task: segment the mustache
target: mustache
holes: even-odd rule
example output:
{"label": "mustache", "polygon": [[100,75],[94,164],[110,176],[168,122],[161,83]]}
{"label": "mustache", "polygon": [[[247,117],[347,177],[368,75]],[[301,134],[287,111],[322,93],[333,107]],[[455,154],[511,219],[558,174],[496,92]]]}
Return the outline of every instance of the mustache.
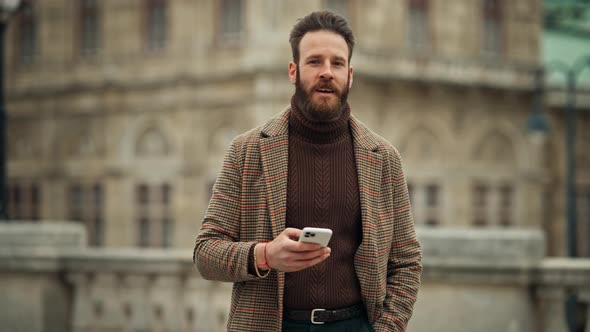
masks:
{"label": "mustache", "polygon": [[311,90],[312,91],[319,89],[327,89],[332,90],[338,92],[340,92],[340,90],[335,84],[330,81],[320,81],[320,82],[313,86]]}

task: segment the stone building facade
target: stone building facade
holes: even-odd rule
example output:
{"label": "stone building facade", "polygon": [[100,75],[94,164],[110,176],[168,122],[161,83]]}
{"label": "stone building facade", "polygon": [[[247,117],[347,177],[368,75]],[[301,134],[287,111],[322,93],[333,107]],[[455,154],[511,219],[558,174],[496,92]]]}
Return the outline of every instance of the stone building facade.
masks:
{"label": "stone building facade", "polygon": [[[550,254],[562,254],[563,207],[559,203],[559,193],[546,194],[563,183],[563,150],[557,132],[541,143],[531,139],[526,126],[533,104],[535,70],[539,68],[543,9],[541,0],[454,0],[367,0],[284,0],[51,0],[28,2],[31,6],[12,21],[8,35],[7,75],[10,213],[17,219],[82,220],[87,226],[90,243],[101,246],[137,246],[192,247],[226,148],[234,136],[257,125],[285,107],[293,91],[287,76],[287,64],[291,57],[287,34],[297,19],[316,9],[331,8],[349,19],[358,40],[352,61],[356,76],[349,100],[355,115],[402,151],[417,224],[439,227],[546,227],[548,238],[557,233]],[[590,183],[590,164],[579,164],[581,185]],[[558,129],[563,117],[555,111],[551,119]],[[581,132],[590,125],[587,118],[580,122]],[[580,146],[580,155],[589,156]]]}

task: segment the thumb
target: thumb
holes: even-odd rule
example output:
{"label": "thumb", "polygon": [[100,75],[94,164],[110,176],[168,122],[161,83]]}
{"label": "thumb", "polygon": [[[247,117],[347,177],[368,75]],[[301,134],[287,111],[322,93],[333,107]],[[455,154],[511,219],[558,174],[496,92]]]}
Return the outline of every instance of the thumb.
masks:
{"label": "thumb", "polygon": [[283,235],[284,234],[291,239],[296,240],[298,240],[302,232],[302,230],[295,228],[287,228],[283,231]]}

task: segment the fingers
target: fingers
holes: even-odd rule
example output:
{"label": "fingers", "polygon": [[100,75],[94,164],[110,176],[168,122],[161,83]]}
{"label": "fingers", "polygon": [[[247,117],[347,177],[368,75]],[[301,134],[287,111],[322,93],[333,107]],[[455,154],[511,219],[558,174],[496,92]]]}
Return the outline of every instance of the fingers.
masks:
{"label": "fingers", "polygon": [[281,235],[285,235],[289,238],[293,240],[298,240],[301,234],[302,230],[295,228],[286,228],[281,234]]}
{"label": "fingers", "polygon": [[267,264],[272,268],[280,271],[289,272],[293,272],[308,268],[325,260],[330,256],[331,248],[322,248],[319,244],[298,242],[298,239],[302,231],[295,228],[287,228],[277,237],[266,245],[267,253]]}
{"label": "fingers", "polygon": [[292,267],[293,269],[290,271],[284,271],[287,272],[295,272],[303,270],[309,268],[322,262],[326,260],[330,255],[330,253],[328,253],[316,257],[310,260],[300,261],[296,262]]}
{"label": "fingers", "polygon": [[284,260],[284,264],[283,269],[284,272],[294,272],[306,269],[322,262],[330,256],[331,250],[330,248],[321,248],[323,249],[307,252],[291,253],[288,258]]}
{"label": "fingers", "polygon": [[321,245],[313,243],[307,243],[295,241],[288,246],[288,249],[294,252],[300,252],[317,251],[321,249],[322,249]]}
{"label": "fingers", "polygon": [[320,250],[316,250],[300,252],[295,256],[294,256],[296,260],[301,261],[306,261],[315,259],[315,258],[330,254],[331,253],[331,249],[327,247],[325,248],[321,248]]}
{"label": "fingers", "polygon": [[302,230],[294,228],[287,228],[278,236],[280,237],[285,236],[285,246],[287,250],[299,252],[311,251],[320,249],[321,248],[320,244],[299,242],[298,240],[302,232]]}
{"label": "fingers", "polygon": [[310,261],[309,262],[310,265],[307,267],[310,267],[318,264],[322,262],[327,259],[330,255],[330,253],[320,256],[315,258]]}

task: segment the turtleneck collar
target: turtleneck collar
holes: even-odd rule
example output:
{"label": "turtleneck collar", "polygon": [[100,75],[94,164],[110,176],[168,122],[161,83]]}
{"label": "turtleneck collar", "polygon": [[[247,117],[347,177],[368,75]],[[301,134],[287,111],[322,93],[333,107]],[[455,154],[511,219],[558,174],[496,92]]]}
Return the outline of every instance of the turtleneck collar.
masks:
{"label": "turtleneck collar", "polygon": [[289,132],[311,143],[322,144],[334,143],[348,136],[349,131],[350,108],[348,103],[339,118],[329,121],[316,121],[310,120],[304,116],[303,112],[299,109],[292,97],[291,104],[291,113],[289,119]]}

